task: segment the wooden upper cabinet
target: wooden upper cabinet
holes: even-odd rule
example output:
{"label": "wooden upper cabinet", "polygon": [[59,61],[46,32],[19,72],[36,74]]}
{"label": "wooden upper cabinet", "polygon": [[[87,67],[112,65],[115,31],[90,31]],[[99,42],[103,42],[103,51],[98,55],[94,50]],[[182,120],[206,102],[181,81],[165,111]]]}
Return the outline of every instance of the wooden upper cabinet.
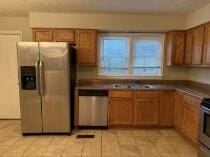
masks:
{"label": "wooden upper cabinet", "polygon": [[[159,108],[159,91],[136,91],[134,94],[134,125],[158,125]],[[154,97],[154,95],[158,96],[158,97]]]}
{"label": "wooden upper cabinet", "polygon": [[59,29],[53,29],[53,41],[57,41],[60,42],[58,41],[62,42],[62,41],[74,43],[75,41],[74,30],[72,29],[63,29],[57,28]]}
{"label": "wooden upper cabinet", "polygon": [[184,110],[183,103],[183,93],[179,92],[175,92],[175,97],[174,102],[175,100],[174,105],[174,124],[176,129],[180,130],[182,129],[182,125],[183,111]]}
{"label": "wooden upper cabinet", "polygon": [[76,35],[77,53],[77,63],[81,65],[96,65],[97,63],[97,31],[95,30],[76,30]]}
{"label": "wooden upper cabinet", "polygon": [[132,125],[133,119],[133,106],[132,91],[110,91],[109,96],[109,116],[109,125]]}
{"label": "wooden upper cabinet", "polygon": [[173,126],[174,118],[174,92],[172,91],[163,91],[162,94],[162,101],[160,102],[159,109],[159,124],[162,126]]}
{"label": "wooden upper cabinet", "polygon": [[167,66],[176,65],[182,65],[184,62],[185,43],[185,31],[170,31],[172,32],[168,32],[166,36],[166,64]]}
{"label": "wooden upper cabinet", "polygon": [[209,23],[205,25],[205,29],[204,42],[203,59],[203,64],[206,65],[210,65],[210,23]]}
{"label": "wooden upper cabinet", "polygon": [[204,35],[204,26],[199,26],[201,27],[198,27],[194,29],[193,30],[193,44],[192,59],[192,64],[194,65],[198,65],[202,64],[203,49]]}
{"label": "wooden upper cabinet", "polygon": [[192,59],[193,45],[193,30],[190,30],[186,32],[186,40],[185,53],[184,64],[187,65],[191,65],[192,63]]}
{"label": "wooden upper cabinet", "polygon": [[48,42],[53,40],[53,33],[52,29],[43,28],[37,29],[39,28],[34,28],[33,30],[32,28],[33,40],[34,41],[40,41],[40,42],[44,41]]}

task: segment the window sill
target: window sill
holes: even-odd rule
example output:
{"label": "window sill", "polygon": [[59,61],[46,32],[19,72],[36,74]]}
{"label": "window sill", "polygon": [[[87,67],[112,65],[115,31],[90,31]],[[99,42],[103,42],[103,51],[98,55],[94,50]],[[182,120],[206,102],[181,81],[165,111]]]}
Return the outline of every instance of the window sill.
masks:
{"label": "window sill", "polygon": [[155,80],[161,80],[165,77],[161,76],[110,76],[98,75],[98,78],[101,79],[143,79],[141,80],[149,79],[152,80],[150,79]]}

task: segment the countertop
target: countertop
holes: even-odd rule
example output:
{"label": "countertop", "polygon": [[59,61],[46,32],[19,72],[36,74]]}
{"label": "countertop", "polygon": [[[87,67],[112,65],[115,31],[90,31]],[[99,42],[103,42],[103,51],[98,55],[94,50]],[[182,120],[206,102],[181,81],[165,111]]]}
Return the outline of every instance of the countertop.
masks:
{"label": "countertop", "polygon": [[87,84],[79,85],[74,88],[77,90],[85,89],[96,90],[131,90],[135,91],[140,90],[155,90],[172,91],[180,91],[196,97],[202,99],[206,98],[210,98],[210,91],[202,89],[202,88],[195,87],[187,85],[186,86],[180,85],[152,85],[151,84],[152,88],[115,88],[114,89],[113,84],[109,84],[99,83],[97,84]]}

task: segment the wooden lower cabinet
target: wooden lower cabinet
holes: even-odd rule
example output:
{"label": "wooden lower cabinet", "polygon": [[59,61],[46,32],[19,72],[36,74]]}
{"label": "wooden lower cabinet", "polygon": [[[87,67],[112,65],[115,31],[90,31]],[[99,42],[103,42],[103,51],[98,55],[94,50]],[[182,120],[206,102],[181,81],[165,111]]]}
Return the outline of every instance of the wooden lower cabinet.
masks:
{"label": "wooden lower cabinet", "polygon": [[161,95],[162,100],[159,106],[159,125],[164,126],[173,126],[174,124],[174,118],[173,114],[174,112],[174,93],[176,92],[172,91],[163,91]]}
{"label": "wooden lower cabinet", "polygon": [[159,100],[157,99],[147,99],[137,98],[134,103],[134,125],[157,125],[158,123],[158,116]]}
{"label": "wooden lower cabinet", "polygon": [[133,125],[137,126],[140,125],[158,125],[159,107],[159,102],[160,92],[158,91],[135,91],[134,96],[134,118]]}
{"label": "wooden lower cabinet", "polygon": [[182,126],[183,110],[184,110],[183,103],[183,93],[179,92],[175,92],[174,105],[174,125],[177,130],[181,130]]}
{"label": "wooden lower cabinet", "polygon": [[133,108],[132,99],[128,98],[112,98],[110,101],[110,114],[109,121],[110,125],[132,125],[132,112]]}
{"label": "wooden lower cabinet", "polygon": [[193,142],[196,143],[198,142],[199,118],[200,102],[202,101],[198,98],[185,93],[180,91],[152,91],[109,91],[109,125],[112,126],[173,126],[182,133]]}
{"label": "wooden lower cabinet", "polygon": [[131,91],[110,91],[109,94],[109,124],[110,126],[117,125],[132,125],[133,119],[133,92]]}
{"label": "wooden lower cabinet", "polygon": [[183,103],[184,109],[182,123],[182,133],[192,141],[195,143],[198,143],[199,124],[199,113],[200,99],[197,99],[191,96],[185,95],[184,94]]}

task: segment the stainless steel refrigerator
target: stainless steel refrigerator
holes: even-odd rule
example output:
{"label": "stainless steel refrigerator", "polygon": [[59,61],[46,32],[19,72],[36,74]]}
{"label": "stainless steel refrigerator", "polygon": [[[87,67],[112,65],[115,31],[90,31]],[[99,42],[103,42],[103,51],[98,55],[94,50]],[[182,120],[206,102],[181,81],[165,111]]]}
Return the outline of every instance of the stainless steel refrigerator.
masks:
{"label": "stainless steel refrigerator", "polygon": [[67,43],[63,42],[17,42],[18,57],[20,94],[21,116],[21,125],[23,134],[34,133],[70,133],[73,120],[73,115],[74,87],[76,79],[76,66],[75,49]]}

